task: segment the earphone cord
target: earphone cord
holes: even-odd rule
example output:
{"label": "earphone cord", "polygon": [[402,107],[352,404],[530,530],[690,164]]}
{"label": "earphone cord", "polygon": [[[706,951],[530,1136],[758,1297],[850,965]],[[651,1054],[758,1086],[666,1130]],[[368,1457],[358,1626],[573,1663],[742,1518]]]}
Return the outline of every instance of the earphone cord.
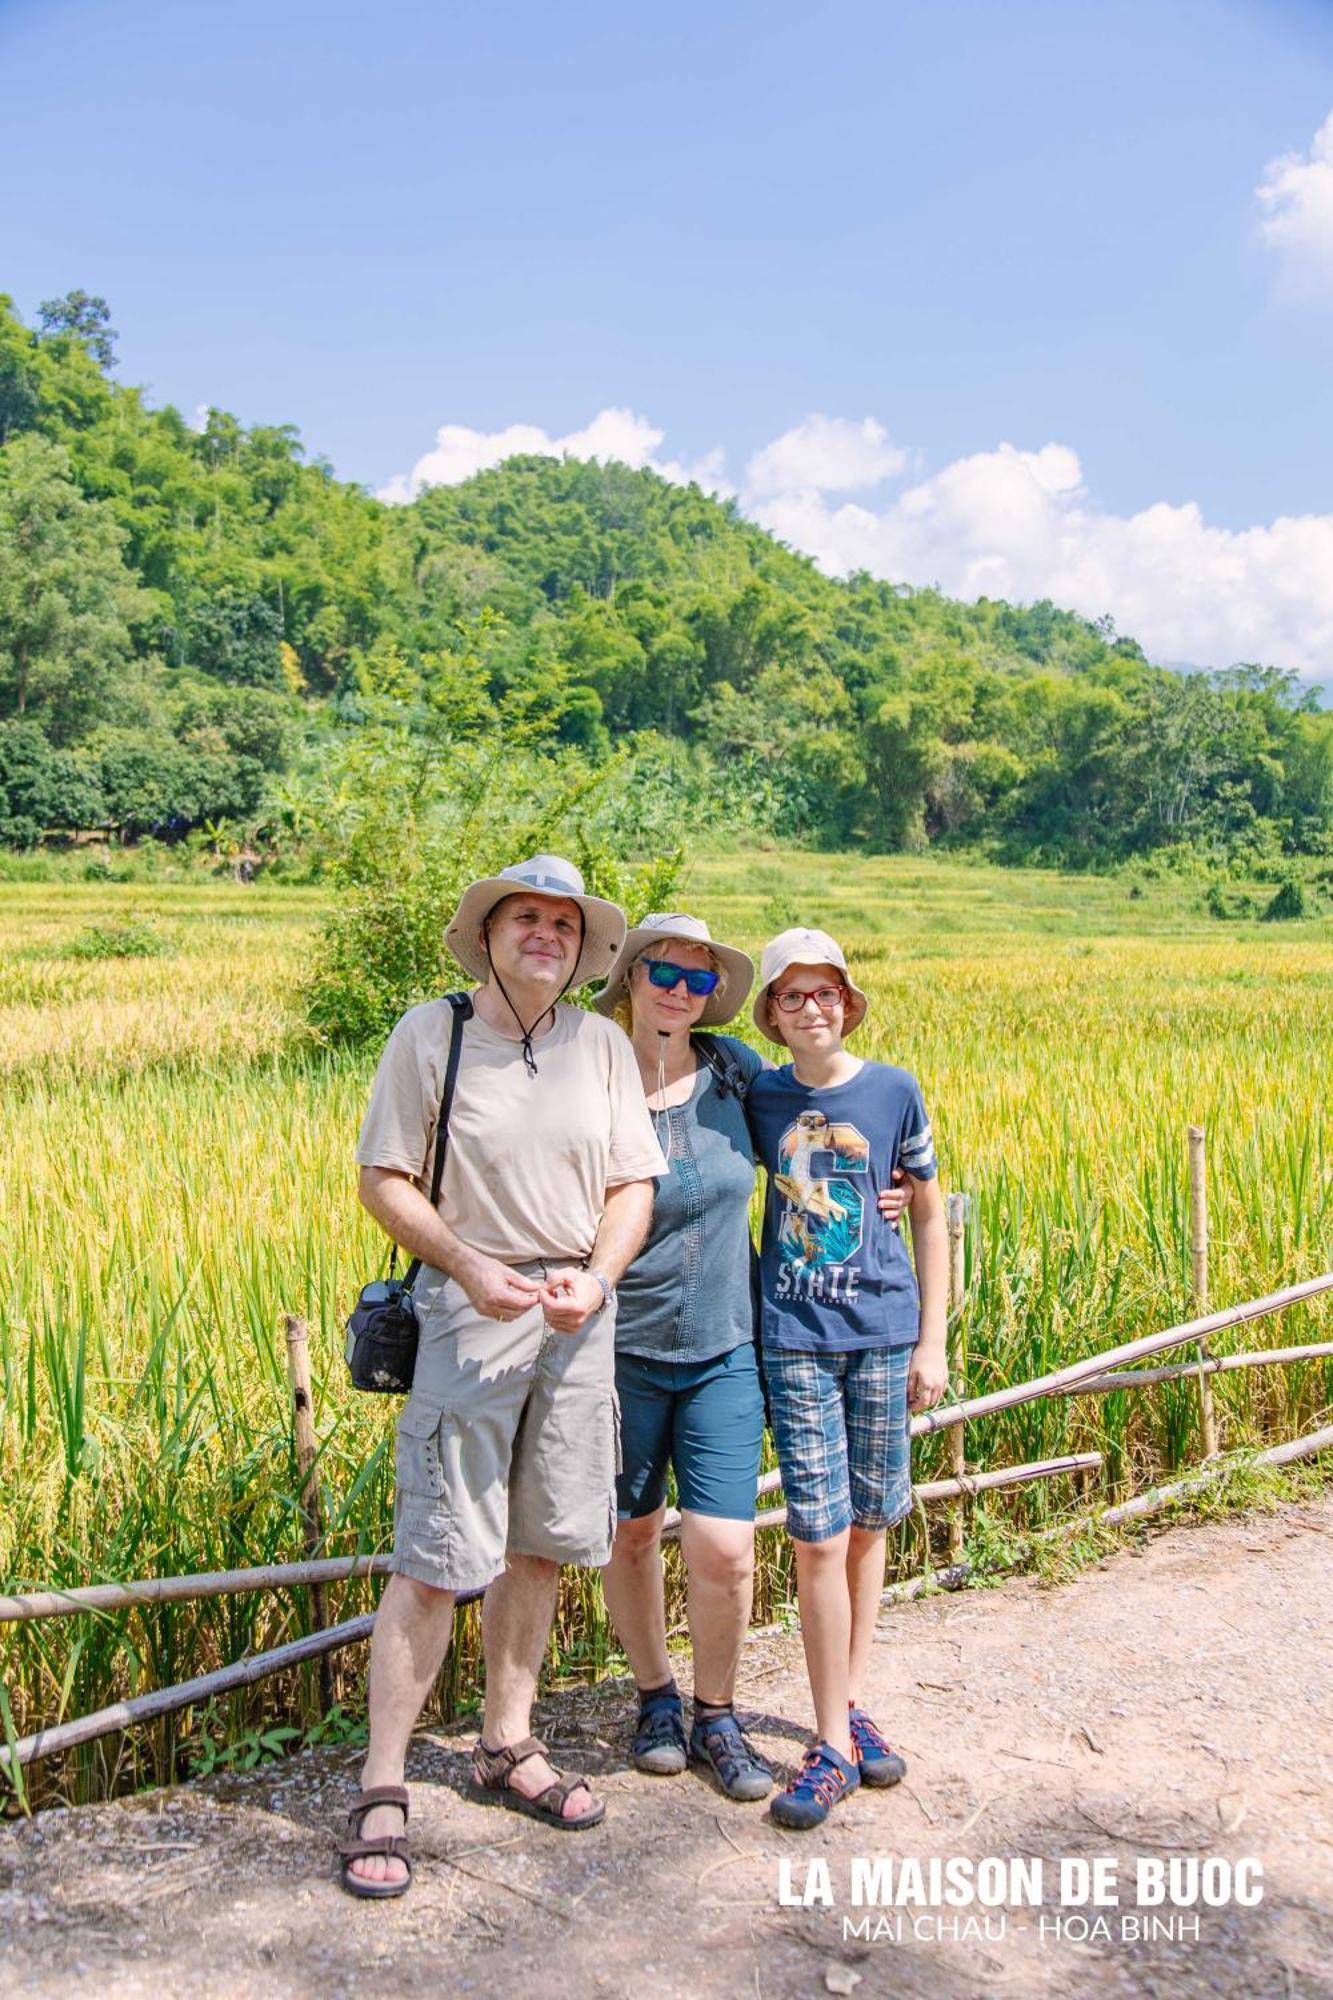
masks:
{"label": "earphone cord", "polygon": [[[659,1111],[653,1122],[668,1165],[672,1155],[672,1128],[669,1109],[664,1105],[667,1086],[666,1069],[666,1056],[669,1036],[664,1032],[659,1031],[659,1046],[657,1076],[657,1094],[659,1102]],[[661,1125],[657,1122],[659,1117],[665,1117],[665,1138],[663,1138]]]}

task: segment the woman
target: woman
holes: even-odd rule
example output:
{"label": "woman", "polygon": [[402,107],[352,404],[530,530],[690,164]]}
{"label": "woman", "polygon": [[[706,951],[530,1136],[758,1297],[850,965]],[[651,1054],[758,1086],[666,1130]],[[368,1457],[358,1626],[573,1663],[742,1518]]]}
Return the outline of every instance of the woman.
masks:
{"label": "woman", "polygon": [[[733,1709],[736,1672],[752,1601],[755,1503],[764,1418],[754,1341],[749,1214],[756,1167],[742,1099],[765,1061],[733,1037],[696,1033],[732,1021],[749,994],[755,967],[744,951],[713,941],[702,919],[676,914],[648,916],[630,932],[595,1005],[629,1032],[668,1168],[658,1181],[650,1237],[619,1283],[615,1375],[622,1425],[616,1544],[603,1578],[607,1605],[637,1682],[639,1710],[631,1754],[637,1768],[657,1775],[681,1772],[689,1759],[707,1768],[730,1798],[760,1800],[772,1789],[773,1774],[742,1734]],[[680,1506],[695,1690],[690,1738],[667,1650],[661,1549],[668,1467],[674,1469]],[[896,1190],[881,1195],[881,1212],[896,1215],[904,1199]]]}

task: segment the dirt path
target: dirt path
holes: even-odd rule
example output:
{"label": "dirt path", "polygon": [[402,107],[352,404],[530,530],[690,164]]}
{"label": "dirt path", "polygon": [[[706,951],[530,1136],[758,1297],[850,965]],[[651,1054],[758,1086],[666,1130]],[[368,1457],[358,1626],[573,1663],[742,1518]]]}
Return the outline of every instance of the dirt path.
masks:
{"label": "dirt path", "polygon": [[[469,1735],[421,1737],[410,1762],[419,1876],[410,1896],[395,1903],[351,1902],[335,1886],[330,1834],[355,1772],[350,1752],[312,1752],[272,1770],[0,1829],[0,1991],[103,1999],[570,1994],[764,2000],[856,1990],[857,1995],[1172,1996],[1333,1996],[1333,1794],[1330,1790],[1333,1497],[1264,1515],[1172,1530],[1053,1591],[1026,1583],[887,1609],[875,1651],[872,1705],[904,1746],[911,1772],[897,1792],[859,1794],[816,1836],[782,1835],[758,1808],[729,1805],[694,1775],[654,1782],[626,1768],[624,1687],[580,1691],[548,1702],[540,1722],[564,1762],[595,1770],[612,1809],[600,1830],[567,1838],[463,1799]],[[855,1858],[1028,1856],[1043,1863],[1043,1907],[852,1906]],[[1136,1907],[1135,1866],[1197,1855],[1262,1861],[1262,1902],[1176,1912],[1188,1933],[1135,1941],[1131,1926],[1164,1911]],[[797,1635],[768,1632],[751,1641],[742,1675],[757,1741],[780,1761],[797,1756],[809,1710]],[[1098,1914],[1059,1902],[1061,1859],[1116,1858],[1120,1904],[1102,1910],[1108,1935],[1041,1935],[1042,1925]],[[781,1863],[799,1894],[815,1857],[826,1860],[832,1906],[780,1902]]]}

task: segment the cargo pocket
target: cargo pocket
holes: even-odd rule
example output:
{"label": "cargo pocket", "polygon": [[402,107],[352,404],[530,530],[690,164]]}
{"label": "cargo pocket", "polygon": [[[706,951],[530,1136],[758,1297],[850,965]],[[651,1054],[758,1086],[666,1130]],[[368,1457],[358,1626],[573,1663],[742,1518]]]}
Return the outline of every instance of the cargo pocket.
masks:
{"label": "cargo pocket", "polygon": [[450,1568],[455,1530],[450,1502],[446,1495],[446,1470],[442,1455],[442,1436],[450,1418],[439,1407],[408,1403],[400,1417],[397,1432],[394,1557],[397,1571],[440,1589],[454,1587]]}
{"label": "cargo pocket", "polygon": [[419,1497],[438,1500],[444,1493],[444,1477],[440,1448],[440,1434],[443,1417],[442,1409],[409,1402],[400,1416],[397,1429],[396,1484],[400,1491]]}

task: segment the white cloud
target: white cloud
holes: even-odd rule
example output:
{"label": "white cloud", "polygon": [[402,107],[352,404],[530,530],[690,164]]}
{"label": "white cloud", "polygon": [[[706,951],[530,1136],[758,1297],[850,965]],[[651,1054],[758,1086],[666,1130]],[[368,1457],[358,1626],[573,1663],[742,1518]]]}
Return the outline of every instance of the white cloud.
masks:
{"label": "white cloud", "polygon": [[537,426],[518,423],[490,433],[448,423],[437,430],[435,447],[416,462],[409,473],[395,475],[377,494],[382,501],[408,503],[426,486],[456,484],[517,454],[532,454],[620,462],[634,468],[649,467],[674,483],[687,484],[694,480],[707,490],[725,495],[731,492],[723,473],[724,457],[720,450],[711,451],[693,468],[674,460],[658,461],[654,455],[665,434],[643,417],[627,409],[604,408],[584,428],[556,438]]}
{"label": "white cloud", "polygon": [[[909,478],[915,462],[877,421],[811,416],[753,455],[739,499],[744,512],[835,575],[858,569],[898,582],[932,585],[968,601],[984,595],[1019,602],[1045,598],[1094,618],[1107,613],[1155,659],[1219,666],[1254,658],[1320,679],[1333,666],[1333,514],[1284,518],[1238,531],[1208,524],[1197,504],[1156,503],[1128,516],[1099,509],[1087,491],[1077,452],[1057,441],[1029,451],[1008,443],[954,460],[929,477]],[[729,495],[720,449],[691,466],[658,455],[665,437],[646,417],[611,407],[562,438],[521,423],[491,433],[445,424],[431,452],[380,491],[383,499],[407,501],[429,483],[456,483],[521,451],[644,465],[670,480]]]}
{"label": "white cloud", "polygon": [[908,469],[909,454],[891,443],[883,426],[870,417],[858,422],[812,414],[755,454],[747,466],[746,483],[749,494],[756,496],[797,491],[842,492],[873,486]]}
{"label": "white cloud", "polygon": [[1333,515],[1290,517],[1240,531],[1208,525],[1197,505],[1157,503],[1127,517],[1098,510],[1088,499],[1077,454],[1057,443],[1030,453],[1002,443],[996,450],[960,459],[873,509],[849,503],[835,508],[809,491],[763,497],[747,506],[756,520],[836,574],[858,569],[916,585],[937,584],[948,594],[970,600],[982,595],[1022,602],[1044,597],[1093,617],[1108,613],[1155,658],[1220,665],[1253,658],[1318,676],[1333,662]]}
{"label": "white cloud", "polygon": [[1255,194],[1262,214],[1260,226],[1264,240],[1281,256],[1286,280],[1294,290],[1307,293],[1333,290],[1333,112],[1313,138],[1308,155],[1289,153],[1268,163]]}

